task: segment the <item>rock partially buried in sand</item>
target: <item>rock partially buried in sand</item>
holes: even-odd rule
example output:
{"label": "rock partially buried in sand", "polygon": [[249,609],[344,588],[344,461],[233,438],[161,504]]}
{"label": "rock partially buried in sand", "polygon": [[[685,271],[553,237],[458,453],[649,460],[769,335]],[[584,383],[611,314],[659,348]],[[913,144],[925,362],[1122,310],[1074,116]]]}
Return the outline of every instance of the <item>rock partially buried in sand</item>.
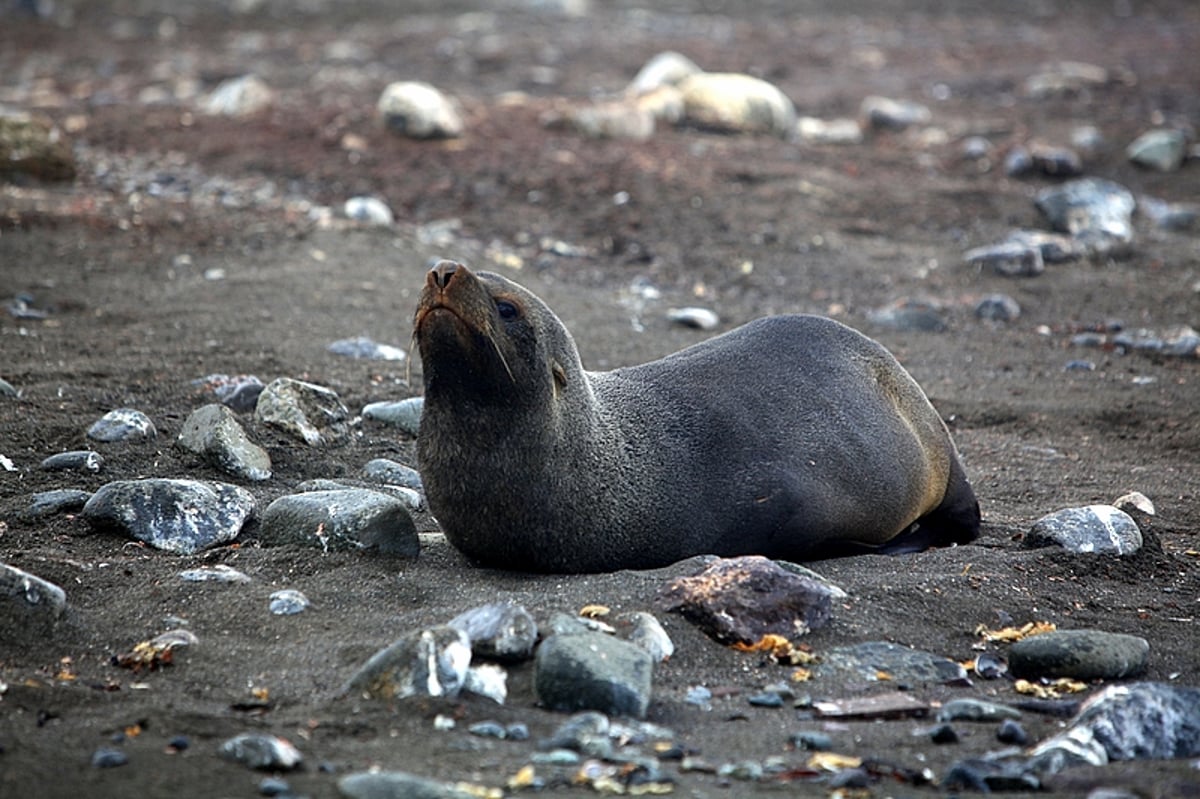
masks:
{"label": "rock partially buried in sand", "polygon": [[1014,676],[1029,679],[1066,677],[1086,681],[1095,680],[1124,679],[1141,675],[1146,669],[1150,647],[1146,640],[1137,636],[1094,630],[1061,630],[1048,632],[1026,638],[1013,644],[1009,652],[1009,669]]}
{"label": "rock partially buried in sand", "polygon": [[254,510],[255,500],[249,492],[237,486],[222,483],[154,478],[152,479],[111,482],[101,487],[84,506],[81,516],[93,527],[116,530],[156,548],[180,554],[192,554],[202,549],[233,540]]}
{"label": "rock partially buried in sand", "polygon": [[43,634],[52,628],[64,615],[67,601],[65,592],[57,585],[15,567],[0,563],[0,640],[10,643],[24,634]]}
{"label": "rock partially buried in sand", "polygon": [[418,554],[420,546],[414,523],[404,502],[390,495],[366,489],[347,489],[313,491],[280,497],[270,504],[263,514],[259,534],[260,539],[267,545],[297,544],[329,550],[375,549],[386,554],[414,557]]}
{"label": "rock partially buried in sand", "polygon": [[644,649],[602,633],[582,632],[554,635],[544,641],[537,650],[534,680],[539,701],[548,708],[559,711],[595,710],[610,715],[644,718],[651,698],[653,659]]}
{"label": "rock partially buried in sand", "polygon": [[338,780],[337,787],[339,794],[347,799],[478,799],[479,794],[458,788],[453,785],[404,772],[392,771],[370,771],[346,775]]}
{"label": "rock partially buried in sand", "polygon": [[86,434],[91,439],[107,443],[137,439],[156,438],[157,431],[152,421],[143,412],[130,408],[119,408],[107,413],[93,424]]}
{"label": "rock partially buried in sand", "polygon": [[1056,545],[1077,553],[1103,553],[1119,555],[1128,555],[1138,551],[1143,543],[1142,533],[1136,522],[1127,513],[1109,505],[1093,505],[1064,509],[1044,516],[1035,523],[1026,537],[1025,545],[1032,548]]}

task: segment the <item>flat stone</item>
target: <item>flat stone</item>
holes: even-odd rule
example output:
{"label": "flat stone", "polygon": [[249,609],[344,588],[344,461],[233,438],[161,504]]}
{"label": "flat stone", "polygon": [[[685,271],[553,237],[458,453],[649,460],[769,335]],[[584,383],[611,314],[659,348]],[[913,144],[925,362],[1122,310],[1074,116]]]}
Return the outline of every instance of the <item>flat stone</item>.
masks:
{"label": "flat stone", "polygon": [[224,741],[220,746],[218,752],[223,759],[239,763],[249,768],[263,770],[290,770],[299,766],[304,758],[297,748],[285,739],[272,735],[257,733],[243,733]]}
{"label": "flat stone", "polygon": [[386,458],[378,458],[368,461],[363,468],[363,477],[367,480],[375,482],[399,486],[416,490],[423,490],[422,480],[419,471],[408,466]]}
{"label": "flat stone", "polygon": [[336,490],[314,491],[280,497],[270,504],[263,514],[258,536],[265,545],[295,544],[332,550],[373,549],[386,554],[414,557],[418,554],[420,545],[414,522],[403,501],[378,491],[351,488]]}
{"label": "flat stone", "polygon": [[256,506],[254,498],[246,489],[224,483],[152,478],[143,480],[117,481],[102,486],[84,506],[81,516],[95,528],[115,530],[157,548],[180,554],[188,554],[235,539]]}
{"label": "flat stone", "polygon": [[1007,719],[1015,720],[1020,718],[1020,712],[1014,708],[1008,706],[973,698],[958,698],[946,702],[938,712],[937,718],[942,721],[958,721],[962,720],[973,721],[992,722]]}
{"label": "flat stone", "polygon": [[850,646],[834,647],[825,651],[820,662],[815,669],[816,676],[852,680],[858,682],[874,682],[884,679],[891,683],[910,684],[952,684],[966,682],[967,676],[965,668],[955,661],[935,654],[885,641],[870,641]]}
{"label": "flat stone", "polygon": [[571,635],[554,635],[542,642],[537,651],[534,676],[535,690],[541,704],[553,710],[571,712],[582,710],[593,710],[610,715],[644,718],[649,705],[652,686],[653,660],[646,651],[634,645],[602,633],[585,632]]}
{"label": "flat stone", "polygon": [[203,103],[202,109],[206,114],[238,117],[251,115],[269,107],[274,99],[274,93],[263,80],[253,75],[245,75],[225,80],[216,87]]}
{"label": "flat stone", "polygon": [[964,254],[965,263],[980,270],[1008,277],[1030,277],[1042,274],[1045,270],[1045,263],[1040,248],[1013,241],[1006,241],[1000,243],[971,249]]}
{"label": "flat stone", "polygon": [[450,784],[403,772],[393,771],[371,771],[351,774],[341,777],[337,783],[337,789],[340,795],[349,799],[478,799],[479,794],[467,791]]}
{"label": "flat stone", "polygon": [[1024,542],[1027,547],[1059,546],[1076,553],[1100,553],[1120,555],[1129,555],[1139,550],[1143,542],[1143,536],[1136,522],[1127,513],[1109,505],[1093,505],[1064,509],[1044,516],[1035,523],[1027,535]]}
{"label": "flat stone", "polygon": [[456,697],[464,686],[471,660],[471,647],[466,633],[450,626],[438,626],[410,633],[374,654],[342,687],[339,695],[362,696],[383,701],[415,696],[431,696]]}
{"label": "flat stone", "polygon": [[1149,644],[1145,639],[1132,635],[1112,633],[1096,630],[1059,630],[1028,637],[1013,644],[1009,651],[1009,670],[1016,677],[1029,679],[1066,677],[1080,680],[1123,679],[1137,676],[1144,672],[1148,662]]}
{"label": "flat stone", "polygon": [[211,404],[202,407],[193,412],[185,422],[176,442],[184,449],[199,455],[216,467],[236,477],[253,481],[262,481],[271,478],[271,461],[266,451],[250,441],[231,409],[224,404]]}

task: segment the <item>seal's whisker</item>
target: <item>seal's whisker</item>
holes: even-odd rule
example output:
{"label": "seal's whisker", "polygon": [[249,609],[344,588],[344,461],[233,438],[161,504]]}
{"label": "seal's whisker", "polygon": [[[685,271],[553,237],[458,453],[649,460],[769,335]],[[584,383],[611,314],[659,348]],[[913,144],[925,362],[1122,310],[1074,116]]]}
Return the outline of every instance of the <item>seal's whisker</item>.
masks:
{"label": "seal's whisker", "polygon": [[516,385],[517,382],[497,341],[493,332],[489,331],[486,334],[487,339],[489,340],[506,371],[511,381]]}

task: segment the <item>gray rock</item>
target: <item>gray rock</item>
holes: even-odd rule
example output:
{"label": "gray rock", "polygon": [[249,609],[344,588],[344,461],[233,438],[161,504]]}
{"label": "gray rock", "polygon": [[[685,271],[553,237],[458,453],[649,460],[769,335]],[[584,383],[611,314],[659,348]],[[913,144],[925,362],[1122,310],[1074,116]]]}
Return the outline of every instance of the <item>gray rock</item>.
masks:
{"label": "gray rock", "polygon": [[447,625],[466,632],[475,656],[505,661],[520,661],[530,659],[539,634],[536,622],[524,607],[505,601],[472,608],[449,621]]}
{"label": "gray rock", "polygon": [[974,313],[977,318],[997,322],[1011,322],[1020,316],[1021,308],[1017,301],[1009,295],[1003,294],[990,294],[979,300],[974,307]]}
{"label": "gray rock", "polygon": [[386,227],[391,226],[394,222],[394,214],[388,205],[376,197],[362,196],[357,196],[349,199],[345,202],[343,209],[347,218],[355,221],[377,226]]}
{"label": "gray rock", "polygon": [[864,122],[864,127],[877,130],[902,130],[914,126],[928,123],[932,116],[928,107],[918,103],[878,96],[868,96],[860,103],[860,115]]}
{"label": "gray rock", "polygon": [[1126,147],[1126,155],[1131,162],[1140,166],[1164,172],[1176,171],[1181,167],[1187,154],[1187,138],[1183,131],[1175,129],[1155,129],[1143,133]]}
{"label": "gray rock", "polygon": [[1039,275],[1046,270],[1041,248],[1014,241],[1006,241],[1000,243],[971,249],[964,254],[964,260],[967,265],[996,274],[1008,277],[1030,277]]}
{"label": "gray rock", "polygon": [[112,529],[157,548],[180,554],[191,554],[205,548],[233,540],[254,510],[255,500],[249,492],[237,486],[222,483],[153,478],[152,479],[111,482],[101,487],[84,506],[81,516],[95,528]]}
{"label": "gray rock", "polygon": [[347,479],[332,480],[319,478],[302,482],[296,486],[297,493],[309,493],[317,491],[356,489],[364,489],[382,493],[400,500],[409,510],[424,510],[424,500],[422,495],[419,491],[401,486],[377,483],[365,480]]}
{"label": "gray rock", "polygon": [[179,578],[187,582],[211,582],[235,584],[242,584],[251,582],[251,578],[243,572],[225,564],[217,564],[212,566],[204,566],[185,570],[179,573]]}
{"label": "gray rock", "polygon": [[1170,203],[1153,197],[1143,196],[1138,199],[1138,211],[1160,229],[1175,231],[1188,231],[1194,228],[1200,216],[1200,204],[1194,203]]}
{"label": "gray rock", "polygon": [[464,687],[472,655],[468,637],[462,630],[447,626],[437,626],[408,634],[376,653],[350,677],[341,690],[340,695],[360,695],[375,699],[389,700],[413,696],[433,696],[456,697]]}
{"label": "gray rock", "polygon": [[503,704],[507,696],[507,672],[502,668],[494,664],[482,664],[468,669],[461,690],[491,699],[499,704]]}
{"label": "gray rock", "polygon": [[1084,629],[1051,631],[1026,638],[1013,644],[1009,651],[1009,668],[1014,677],[1032,679],[1066,677],[1084,681],[1122,679],[1138,676],[1144,672],[1148,662],[1149,644],[1145,639],[1136,636]]}
{"label": "gray rock", "polygon": [[303,759],[302,755],[296,747],[286,740],[276,736],[258,733],[243,733],[222,742],[217,753],[224,759],[241,764],[249,768],[263,770],[291,770],[300,765]]}
{"label": "gray rock", "polygon": [[75,489],[59,489],[35,493],[32,497],[32,502],[22,515],[24,519],[31,520],[60,513],[75,512],[81,510],[92,495],[88,492]]}
{"label": "gray rock", "polygon": [[683,78],[677,85],[683,96],[685,122],[704,129],[733,133],[769,133],[786,139],[793,135],[796,123],[796,113],[792,101],[771,83],[748,75],[735,73],[696,73]]}
{"label": "gray rock", "polygon": [[10,642],[19,641],[27,635],[43,635],[48,633],[65,615],[67,599],[65,592],[57,585],[10,565],[0,563],[0,641]]}
{"label": "gray rock", "polygon": [[387,129],[400,135],[417,139],[454,138],[462,135],[464,128],[463,121],[456,106],[447,96],[431,85],[421,82],[407,81],[393,83],[387,86],[378,100],[377,111]]}
{"label": "gray rock", "polygon": [[1117,333],[1112,338],[1112,344],[1119,352],[1140,351],[1169,356],[1191,358],[1200,358],[1200,333],[1186,324],[1163,331],[1160,335],[1154,331],[1141,328]]}
{"label": "gray rock", "polygon": [[669,321],[691,328],[708,331],[713,330],[717,327],[720,321],[719,316],[710,309],[698,307],[670,308],[666,314]]}
{"label": "gray rock", "polygon": [[152,421],[143,413],[135,409],[121,408],[109,412],[94,423],[87,432],[87,436],[94,440],[109,443],[139,438],[144,439],[157,437],[157,431]]}
{"label": "gray rock", "polygon": [[654,133],[656,126],[656,118],[654,110],[625,102],[624,101],[599,103],[572,109],[569,115],[571,125],[581,133],[591,138],[602,139],[629,139],[639,141],[649,139]]}
{"label": "gray rock", "polygon": [[349,799],[477,799],[477,794],[459,788],[453,785],[399,771],[370,771],[350,774],[340,778],[337,783],[337,789],[340,795]]}
{"label": "gray rock", "polygon": [[1112,181],[1096,178],[1083,178],[1045,189],[1038,193],[1035,200],[1036,207],[1046,216],[1054,230],[1070,233],[1091,253],[1099,255],[1120,254],[1129,249],[1134,239],[1132,215],[1137,205],[1134,197],[1126,188]]}
{"label": "gray rock", "polygon": [[631,614],[632,627],[628,640],[633,644],[647,651],[656,663],[666,661],[673,655],[675,648],[671,639],[656,617],[647,612],[639,611]]}
{"label": "gray rock", "polygon": [[199,455],[214,466],[236,477],[253,481],[262,481],[271,478],[271,461],[266,451],[249,440],[245,432],[230,408],[222,404],[210,404],[197,409],[186,420],[177,441],[182,448]]}
{"label": "gray rock", "polygon": [[282,589],[271,593],[269,597],[269,610],[274,615],[296,615],[306,610],[311,604],[308,598],[301,591],[294,589]]}
{"label": "gray rock", "polygon": [[421,477],[418,471],[408,466],[386,458],[376,458],[368,462],[363,469],[363,478],[373,482],[397,485],[419,491],[423,489]]}
{"label": "gray rock", "polygon": [[1112,506],[1099,504],[1083,507],[1067,508],[1044,516],[1035,523],[1025,538],[1025,546],[1032,548],[1047,546],[1059,546],[1076,553],[1103,553],[1121,555],[1132,554],[1141,548],[1143,541],[1142,533],[1136,522],[1126,513]]}
{"label": "gray rock", "polygon": [[939,721],[960,721],[958,720],[992,722],[1004,719],[1020,719],[1020,711],[1010,707],[973,698],[958,698],[946,702],[938,712],[937,717]]}
{"label": "gray rock", "polygon": [[256,418],[261,422],[274,426],[303,440],[313,446],[344,438],[348,432],[349,411],[341,402],[336,393],[327,388],[313,384],[288,378],[280,378],[266,386],[259,397],[255,411]]}
{"label": "gray rock", "polygon": [[26,175],[49,181],[73,180],[77,170],[72,145],[59,129],[42,118],[36,118],[23,112],[13,113],[0,108],[0,180],[17,175]]}
{"label": "gray rock", "polygon": [[1195,757],[1200,754],[1200,689],[1156,683],[1136,683],[1107,687],[1087,700],[1066,731],[1042,742],[1032,750],[1030,764],[1036,771],[1055,773],[1068,766],[1081,764],[1104,765],[1112,761]]}
{"label": "gray rock", "polygon": [[702,72],[701,68],[685,56],[675,51],[664,51],[653,56],[639,71],[627,88],[627,92],[633,94],[645,94],[665,86],[677,86],[684,78]]}
{"label": "gray rock", "polygon": [[99,453],[88,450],[78,450],[59,453],[48,457],[41,462],[41,468],[48,471],[85,471],[96,473],[102,468],[103,458]]}
{"label": "gray rock", "polygon": [[263,110],[270,106],[274,98],[274,93],[264,81],[253,75],[245,75],[228,79],[219,84],[203,102],[202,110],[209,115],[235,116],[247,116]]}
{"label": "gray rock", "polygon": [[398,401],[386,401],[371,403],[365,406],[362,410],[363,417],[399,427],[403,431],[414,437],[418,434],[424,399],[423,397],[413,397]]}
{"label": "gray rock", "polygon": [[332,353],[358,359],[397,361],[402,361],[407,358],[407,354],[403,349],[390,345],[379,343],[367,337],[360,337],[338,340],[328,345],[327,350]]}
{"label": "gray rock", "polygon": [[92,766],[96,768],[112,768],[122,766],[128,764],[129,760],[127,755],[123,750],[103,747],[94,752],[91,759]]}
{"label": "gray rock", "polygon": [[1071,236],[1058,233],[1027,229],[1015,229],[1008,234],[1005,241],[1039,249],[1043,263],[1061,263],[1079,260],[1086,255],[1086,249]]}
{"label": "gray rock", "polygon": [[260,379],[253,375],[237,375],[214,374],[192,381],[192,385],[199,387],[205,395],[210,395],[237,412],[253,411],[264,387]]}
{"label": "gray rock", "polygon": [[15,399],[19,398],[20,394],[19,390],[6,380],[0,378],[0,397]]}
{"label": "gray rock", "polygon": [[382,553],[410,557],[417,556],[420,546],[414,523],[404,503],[384,493],[365,489],[341,489],[309,492],[280,497],[270,504],[262,516],[259,537],[267,545],[296,544],[330,550],[375,549]]}
{"label": "gray rock", "polygon": [[869,310],[867,314],[868,321],[878,327],[890,330],[924,332],[944,332],[947,326],[942,309],[933,302],[908,298],[901,298],[881,308]]}
{"label": "gray rock", "polygon": [[967,673],[962,665],[952,660],[927,652],[884,641],[872,641],[850,646],[831,648],[825,652],[815,671],[818,677],[837,677],[856,681],[876,682],[880,671],[890,676],[892,681],[900,683],[923,684],[960,683],[967,681]]}
{"label": "gray rock", "polygon": [[536,693],[541,704],[553,710],[564,711],[594,710],[610,715],[645,717],[651,697],[653,664],[651,656],[641,648],[607,635],[591,632],[574,635],[554,635],[544,641],[537,650],[534,678]]}
{"label": "gray rock", "polygon": [[954,763],[946,772],[940,784],[943,789],[949,791],[971,790],[983,793],[998,792],[1034,792],[1040,790],[1042,786],[1041,781],[1036,774],[1032,773],[1025,761],[1019,758],[971,758]]}

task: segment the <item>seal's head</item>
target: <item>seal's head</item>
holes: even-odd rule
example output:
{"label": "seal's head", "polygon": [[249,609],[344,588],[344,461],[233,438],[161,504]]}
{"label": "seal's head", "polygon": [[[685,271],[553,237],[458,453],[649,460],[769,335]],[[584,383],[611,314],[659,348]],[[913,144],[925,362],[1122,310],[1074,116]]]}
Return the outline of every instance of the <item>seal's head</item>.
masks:
{"label": "seal's head", "polygon": [[533,407],[553,401],[568,383],[571,371],[579,373],[578,356],[569,334],[545,304],[526,289],[498,275],[487,272],[474,273],[462,264],[442,259],[429,271],[414,319],[414,335],[422,357],[426,402]]}

